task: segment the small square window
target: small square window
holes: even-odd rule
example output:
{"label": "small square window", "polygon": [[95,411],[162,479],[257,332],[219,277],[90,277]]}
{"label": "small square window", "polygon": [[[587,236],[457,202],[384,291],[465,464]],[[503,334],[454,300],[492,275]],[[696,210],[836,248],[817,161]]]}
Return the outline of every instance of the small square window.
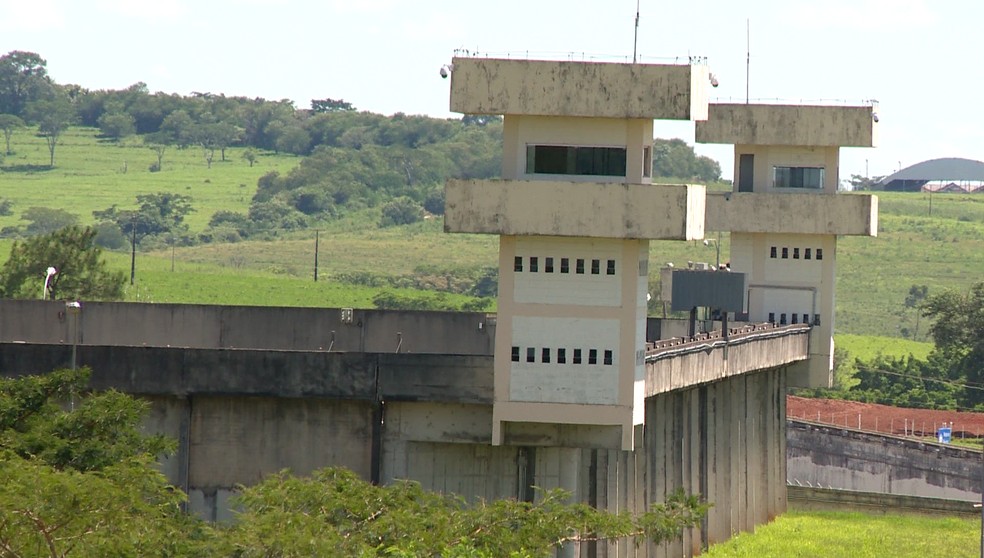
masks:
{"label": "small square window", "polygon": [[605,350],[604,353],[604,359],[603,361],[604,365],[612,365],[613,363],[613,351],[611,350]]}
{"label": "small square window", "polygon": [[512,362],[519,362],[520,360],[520,347],[516,346],[512,346],[511,357]]}
{"label": "small square window", "polygon": [[557,363],[560,364],[566,364],[566,349],[564,348],[558,348],[557,351]]}
{"label": "small square window", "polygon": [[554,259],[551,257],[546,257],[545,260],[545,272],[548,273],[553,273],[554,271]]}
{"label": "small square window", "polygon": [[581,364],[582,362],[582,350],[580,349],[574,349],[573,354],[573,364]]}
{"label": "small square window", "polygon": [[800,250],[797,246],[797,248],[793,248],[793,259],[799,259],[800,257]]}
{"label": "small square window", "polygon": [[530,262],[529,269],[530,267],[530,272],[537,272],[538,270],[538,257],[530,257]]}
{"label": "small square window", "polygon": [[615,260],[611,259],[607,260],[607,269],[606,271],[607,275],[615,275]]}
{"label": "small square window", "polygon": [[550,363],[551,359],[551,352],[550,348],[543,348],[541,354],[541,362],[544,363]]}
{"label": "small square window", "polygon": [[777,254],[778,250],[776,246],[772,246],[770,250],[770,258],[774,259],[777,258]]}
{"label": "small square window", "polygon": [[817,248],[816,251],[816,260],[822,260],[823,258],[823,249],[821,248]]}
{"label": "small square window", "polygon": [[569,258],[561,258],[560,269],[560,273],[565,274],[569,273]]}
{"label": "small square window", "polygon": [[771,323],[775,323],[775,314],[774,312],[770,312],[768,315],[768,321]]}
{"label": "small square window", "polygon": [[535,349],[533,348],[527,348],[526,355],[526,361],[527,363],[531,363],[535,362]]}
{"label": "small square window", "polygon": [[591,274],[596,275],[600,274],[600,260],[598,259],[592,259],[591,262]]}
{"label": "small square window", "polygon": [[576,274],[584,274],[585,272],[585,260],[580,258],[579,257],[576,261]]}
{"label": "small square window", "polygon": [[595,349],[590,349],[589,351],[588,360],[588,364],[591,365],[596,365],[597,363],[597,350]]}
{"label": "small square window", "polygon": [[810,248],[805,248],[804,251],[804,259],[809,260],[811,259],[812,255],[812,249]]}
{"label": "small square window", "polygon": [[[789,255],[789,251],[787,247],[783,247],[782,250],[782,259],[788,259]],[[534,272],[536,270],[530,269]],[[532,265],[531,263],[531,267],[532,269]]]}
{"label": "small square window", "polygon": [[514,259],[514,272],[522,272],[523,270],[523,257],[521,256],[516,256]]}

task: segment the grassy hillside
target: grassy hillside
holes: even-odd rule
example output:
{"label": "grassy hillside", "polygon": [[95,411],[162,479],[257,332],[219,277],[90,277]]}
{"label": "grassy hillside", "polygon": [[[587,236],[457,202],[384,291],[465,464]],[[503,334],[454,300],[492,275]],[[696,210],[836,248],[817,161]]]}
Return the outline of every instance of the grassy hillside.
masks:
{"label": "grassy hillside", "polygon": [[[202,245],[174,250],[174,272],[170,272],[172,255],[168,250],[138,254],[137,285],[127,293],[130,300],[319,306],[332,305],[367,306],[377,288],[364,291],[340,286],[332,277],[359,275],[371,286],[374,277],[396,277],[396,285],[426,276],[423,283],[437,289],[453,288],[466,276],[475,277],[482,268],[497,266],[497,238],[492,236],[444,234],[440,217],[404,227],[378,229],[379,209],[367,209],[322,225],[319,255],[320,282],[313,283],[314,231],[301,231],[277,241]],[[94,129],[74,128],[64,135],[56,151],[56,168],[47,170],[47,148],[43,139],[22,131],[14,135],[12,146],[16,152],[0,165],[0,198],[13,201],[13,215],[0,218],[0,228],[21,224],[20,213],[31,206],[60,207],[78,215],[84,224],[93,222],[91,211],[115,205],[132,209],[136,195],[164,191],[192,196],[195,210],[187,219],[192,233],[202,231],[215,210],[246,211],[258,178],[273,169],[284,173],[299,162],[299,157],[262,153],[253,168],[242,158],[242,149],[228,149],[225,163],[217,160],[209,170],[199,148],[167,148],[161,173],[148,172],[157,157],[135,137],[118,144],[97,139]],[[934,194],[929,215],[929,194],[881,193],[879,237],[844,237],[838,244],[837,333],[896,338],[916,330],[915,311],[903,305],[910,286],[927,284],[930,295],[945,288],[966,289],[984,271],[984,196]],[[713,243],[660,241],[651,243],[652,279],[667,261],[683,267],[688,260],[714,262],[716,255]],[[112,256],[113,265],[129,271],[128,253]],[[727,234],[721,237],[721,262],[727,261],[730,246]],[[9,252],[9,242],[0,242],[0,259]],[[918,339],[925,340],[926,322],[921,320]],[[897,347],[876,349],[894,355]]]}

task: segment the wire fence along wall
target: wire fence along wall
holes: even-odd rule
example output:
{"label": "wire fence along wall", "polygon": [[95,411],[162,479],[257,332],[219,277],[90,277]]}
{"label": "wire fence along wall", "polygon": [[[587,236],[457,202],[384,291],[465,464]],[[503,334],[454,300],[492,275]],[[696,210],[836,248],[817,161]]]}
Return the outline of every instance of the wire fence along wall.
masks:
{"label": "wire fence along wall", "polygon": [[886,417],[884,413],[848,411],[831,412],[817,411],[799,411],[794,413],[787,411],[787,419],[791,419],[823,425],[829,425],[864,432],[914,438],[937,438],[941,428],[951,428],[951,440],[973,440],[980,441],[984,434],[984,425],[965,423],[958,421],[934,420],[921,419],[917,417],[894,416]]}

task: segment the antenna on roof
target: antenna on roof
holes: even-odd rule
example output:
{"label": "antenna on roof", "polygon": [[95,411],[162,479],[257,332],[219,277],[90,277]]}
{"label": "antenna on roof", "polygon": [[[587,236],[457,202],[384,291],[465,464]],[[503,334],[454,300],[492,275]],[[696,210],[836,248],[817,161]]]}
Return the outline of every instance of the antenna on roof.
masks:
{"label": "antenna on roof", "polygon": [[635,64],[637,60],[637,50],[638,32],[639,26],[640,10],[639,6],[640,4],[640,0],[637,0],[637,9],[635,19],[634,41],[633,48],[633,64]]}
{"label": "antenna on roof", "polygon": [[746,104],[749,104],[749,92],[750,70],[750,19],[746,19]]}

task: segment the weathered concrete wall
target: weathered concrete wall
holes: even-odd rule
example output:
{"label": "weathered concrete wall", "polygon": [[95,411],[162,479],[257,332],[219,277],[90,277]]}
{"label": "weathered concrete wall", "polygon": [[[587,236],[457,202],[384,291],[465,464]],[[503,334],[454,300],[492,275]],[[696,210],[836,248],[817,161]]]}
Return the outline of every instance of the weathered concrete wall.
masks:
{"label": "weathered concrete wall", "polygon": [[[489,323],[485,313],[398,311],[354,309],[350,323],[344,323],[342,310],[335,308],[296,308],[91,302],[82,301],[78,342],[82,344],[103,345],[208,348],[241,348],[278,350],[423,353],[491,355],[494,336],[494,319]],[[58,301],[0,300],[0,342],[57,343],[72,344],[74,316],[66,315],[64,303]]]}
{"label": "weathered concrete wall", "polygon": [[495,59],[455,57],[452,61],[450,111],[468,114],[507,114],[555,116],[700,120],[707,118],[708,68],[702,65],[667,65]]}
{"label": "weathered concrete wall", "polygon": [[784,366],[807,358],[808,352],[810,328],[804,325],[778,328],[766,328],[741,335],[736,335],[727,342],[716,332],[704,334],[700,339],[676,345],[665,342],[646,356],[646,397],[761,370]]}
{"label": "weathered concrete wall", "polygon": [[788,455],[788,484],[866,492],[927,497],[980,502],[981,498],[982,461],[980,452],[973,451],[952,446],[813,424],[790,420],[787,425]]}
{"label": "weathered concrete wall", "polygon": [[854,194],[850,195],[827,195],[786,192],[780,193],[732,192],[708,194],[706,198],[705,221],[705,231],[729,231],[733,233],[769,233],[877,236],[878,224],[878,196]]}
{"label": "weathered concrete wall", "polygon": [[696,124],[696,141],[702,143],[747,144],[767,145],[871,147],[877,143],[877,123],[872,116],[875,111],[874,106],[832,106],[737,104],[710,104],[707,120]]}
{"label": "weathered concrete wall", "polygon": [[794,486],[787,486],[787,497],[790,509],[798,511],[855,511],[867,514],[906,513],[924,514],[936,517],[945,516],[959,516],[980,519],[981,511],[975,508],[975,502],[923,497],[898,495]]}
{"label": "weathered concrete wall", "polygon": [[699,185],[658,185],[588,182],[570,182],[539,180],[449,180],[445,188],[446,202],[445,231],[510,235],[531,235],[631,239],[671,239],[686,240],[704,238],[704,187]]}

